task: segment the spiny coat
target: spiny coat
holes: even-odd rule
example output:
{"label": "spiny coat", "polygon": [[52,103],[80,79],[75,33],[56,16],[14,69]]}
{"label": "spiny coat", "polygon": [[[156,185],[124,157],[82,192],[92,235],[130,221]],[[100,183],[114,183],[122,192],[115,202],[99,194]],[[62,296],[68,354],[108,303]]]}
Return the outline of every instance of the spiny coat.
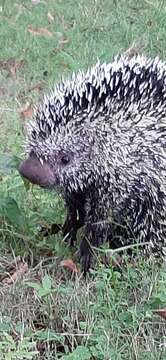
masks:
{"label": "spiny coat", "polygon": [[85,272],[90,268],[92,257],[92,246],[98,247],[105,241],[109,239],[110,247],[116,247],[133,243],[148,243],[147,249],[159,254],[163,254],[166,235],[166,64],[158,59],[147,59],[142,56],[136,56],[130,59],[124,56],[115,58],[112,63],[104,64],[98,63],[85,73],[81,72],[55,86],[52,92],[46,96],[36,112],[36,116],[29,129],[26,150],[29,156],[20,166],[20,173],[32,182],[41,186],[60,191],[64,198],[68,212],[67,218],[64,226],[64,234],[74,243],[78,228],[84,225],[84,238],[80,246],[80,252],[83,268]]}

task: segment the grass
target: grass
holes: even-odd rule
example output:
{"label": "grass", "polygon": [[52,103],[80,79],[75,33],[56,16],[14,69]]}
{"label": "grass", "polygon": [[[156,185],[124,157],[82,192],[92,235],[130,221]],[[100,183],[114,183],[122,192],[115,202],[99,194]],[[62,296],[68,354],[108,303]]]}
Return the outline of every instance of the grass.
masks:
{"label": "grass", "polygon": [[67,77],[73,71],[87,67],[98,59],[109,61],[117,54],[131,46],[133,42],[146,44],[143,52],[149,56],[158,56],[164,60],[166,53],[165,35],[166,31],[166,5],[164,0],[141,0],[137,2],[133,0],[87,0],[27,1],[0,0],[0,109],[1,113],[0,128],[0,213],[1,217],[0,224],[0,359],[49,359],[55,359],[154,360],[166,360],[166,339],[165,322],[151,310],[166,306],[165,288],[166,276],[164,265],[153,259],[141,259],[132,263],[125,257],[123,267],[117,268],[110,265],[106,270],[101,266],[84,281],[80,273],[71,275],[70,271],[60,267],[60,260],[73,257],[69,248],[62,242],[59,234],[43,238],[38,231],[38,224],[62,223],[65,216],[62,200],[55,195],[45,192],[40,189],[25,186],[17,171],[12,171],[13,161],[12,154],[21,157],[26,123],[30,120],[25,111],[19,112],[20,108],[27,107],[38,102],[46,91],[63,76]]}

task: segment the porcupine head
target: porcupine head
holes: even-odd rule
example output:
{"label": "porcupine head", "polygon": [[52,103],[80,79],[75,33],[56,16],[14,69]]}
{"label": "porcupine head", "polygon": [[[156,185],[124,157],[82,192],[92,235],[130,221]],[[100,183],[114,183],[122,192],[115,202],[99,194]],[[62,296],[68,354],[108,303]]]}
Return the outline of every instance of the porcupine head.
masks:
{"label": "porcupine head", "polygon": [[91,71],[84,74],[80,73],[73,75],[71,79],[65,82],[58,84],[49,95],[44,97],[43,101],[36,111],[35,118],[28,127],[27,134],[27,140],[25,145],[27,157],[21,164],[19,169],[22,176],[26,178],[31,182],[45,188],[58,189],[64,196],[69,193],[81,191],[97,184],[102,172],[105,168],[105,163],[108,156],[108,146],[106,134],[106,127],[102,95],[103,97],[105,89],[101,87],[102,78],[98,77],[98,72],[102,74],[103,70],[98,63]]}

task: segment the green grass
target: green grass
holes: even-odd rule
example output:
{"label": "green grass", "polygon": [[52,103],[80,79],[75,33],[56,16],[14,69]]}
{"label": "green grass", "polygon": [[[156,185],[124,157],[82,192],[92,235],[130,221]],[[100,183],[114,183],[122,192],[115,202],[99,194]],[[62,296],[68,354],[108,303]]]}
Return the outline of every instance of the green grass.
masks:
{"label": "green grass", "polygon": [[[38,224],[63,223],[65,213],[62,200],[55,194],[45,192],[40,189],[25,186],[17,171],[11,171],[12,162],[7,163],[7,157],[0,156],[0,238],[0,359],[34,359],[60,359],[133,360],[166,360],[166,338],[165,323],[152,310],[166,306],[166,274],[164,266],[153,259],[142,259],[133,263],[125,258],[123,267],[119,269],[110,265],[106,270],[102,266],[85,281],[79,273],[71,277],[70,271],[61,268],[60,261],[73,256],[70,249],[62,242],[59,234],[44,239],[38,232]],[[26,123],[29,119],[23,119],[18,111],[21,107],[37,103],[45,92],[63,76],[67,77],[73,71],[86,68],[97,60],[110,61],[115,55],[124,51],[134,43],[145,43],[143,52],[149,56],[158,56],[163,59],[166,57],[166,5],[165,1],[149,0],[90,0],[70,1],[60,0],[26,1],[0,0],[0,152],[22,157],[22,145],[24,138]],[[28,266],[28,271],[24,273],[11,284],[5,282],[20,265],[19,255]],[[33,34],[28,31],[29,27],[36,29],[44,28],[52,32],[52,37],[42,34]],[[23,64],[13,76],[11,72],[11,57],[18,64],[23,60]],[[52,17],[52,21],[48,19],[48,12]]]}

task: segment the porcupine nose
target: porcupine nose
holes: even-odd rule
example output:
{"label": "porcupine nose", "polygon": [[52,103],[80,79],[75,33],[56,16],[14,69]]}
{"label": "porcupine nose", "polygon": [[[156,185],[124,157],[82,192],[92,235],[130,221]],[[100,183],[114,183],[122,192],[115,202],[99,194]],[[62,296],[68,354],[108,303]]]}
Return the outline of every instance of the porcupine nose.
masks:
{"label": "porcupine nose", "polygon": [[27,179],[32,183],[38,185],[42,187],[48,187],[52,184],[53,180],[53,173],[49,165],[45,162],[44,161],[42,165],[41,163],[35,155],[30,155],[27,159],[22,162],[19,167],[19,171],[22,176]]}

